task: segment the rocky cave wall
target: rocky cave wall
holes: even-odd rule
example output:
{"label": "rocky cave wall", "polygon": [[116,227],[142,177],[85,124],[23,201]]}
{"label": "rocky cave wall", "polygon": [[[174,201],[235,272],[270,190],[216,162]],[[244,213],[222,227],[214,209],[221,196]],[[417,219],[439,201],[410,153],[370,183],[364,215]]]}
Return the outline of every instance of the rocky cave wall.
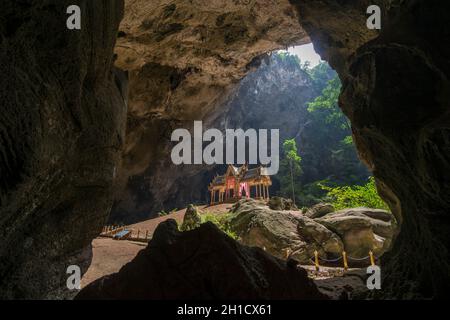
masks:
{"label": "rocky cave wall", "polygon": [[[291,138],[296,138],[310,152],[318,147],[307,143],[310,137],[305,135],[312,121],[307,108],[307,102],[311,101],[320,94],[320,90],[315,87],[310,76],[297,65],[274,54],[265,56],[257,70],[251,72],[241,80],[227,97],[224,103],[216,106],[218,113],[214,118],[207,117],[206,127],[217,128],[225,134],[225,128],[280,129],[280,141]],[[142,174],[129,177],[128,185],[139,191],[135,195],[135,203],[132,210],[113,210],[109,220],[115,223],[130,223],[155,216],[159,210],[171,210],[175,208],[183,208],[192,203],[206,203],[209,199],[209,193],[206,188],[215,174],[224,174],[225,165],[174,166],[170,162],[169,154],[158,161],[148,163],[150,167],[159,167],[155,171],[147,170]],[[156,198],[150,191],[154,189],[158,190],[169,184],[165,193],[159,192]],[[272,193],[279,190],[279,186],[272,186]],[[321,163],[315,163],[315,167],[327,166]],[[157,176],[161,177],[158,182],[153,179]],[[329,79],[335,74],[330,71]],[[327,176],[325,171],[320,177]],[[160,169],[165,166],[171,169]],[[154,186],[149,181],[153,180]]]}
{"label": "rocky cave wall", "polygon": [[[215,127],[226,110],[226,102],[244,76],[260,65],[260,56],[270,51],[309,42],[309,38],[298,23],[298,16],[287,0],[272,0],[269,6],[266,0],[201,0],[159,1],[129,0],[125,2],[125,16],[121,24],[116,48],[117,60],[116,65],[130,73],[130,87],[126,145],[123,156],[113,211],[113,216],[126,222],[130,217],[143,218],[162,210],[168,210],[177,205],[166,206],[174,198],[170,195],[179,195],[178,203],[207,196],[189,186],[198,185],[210,176],[203,166],[176,166],[171,163],[170,150],[173,145],[170,141],[171,132],[176,128],[191,128],[194,120],[203,120],[204,127]],[[192,190],[187,193],[182,190]]]}
{"label": "rocky cave wall", "polygon": [[[66,280],[66,269],[71,263],[84,267],[89,261],[91,240],[97,235],[105,223],[112,204],[112,186],[118,160],[124,139],[126,112],[123,73],[113,67],[113,53],[119,24],[123,14],[123,2],[119,0],[1,1],[0,6],[0,100],[2,104],[0,120],[0,298],[62,298],[68,293],[60,291]],[[66,27],[66,8],[72,4],[78,4],[83,11],[82,31],[69,31]]]}
{"label": "rocky cave wall", "polygon": [[447,1],[392,1],[378,2],[385,12],[381,31],[377,37],[371,40],[361,34],[364,25],[352,11],[356,9],[363,11],[368,3],[361,0],[359,5],[337,5],[335,1],[292,1],[298,9],[301,24],[308,32],[317,49],[338,71],[343,82],[343,91],[340,98],[340,106],[351,120],[354,139],[360,155],[376,177],[379,191],[401,223],[401,231],[392,250],[382,263],[383,281],[382,290],[374,296],[396,298],[443,297],[449,295],[450,278],[449,253],[450,173],[450,110],[449,63],[450,49],[447,44],[450,38],[447,13],[450,8]]}

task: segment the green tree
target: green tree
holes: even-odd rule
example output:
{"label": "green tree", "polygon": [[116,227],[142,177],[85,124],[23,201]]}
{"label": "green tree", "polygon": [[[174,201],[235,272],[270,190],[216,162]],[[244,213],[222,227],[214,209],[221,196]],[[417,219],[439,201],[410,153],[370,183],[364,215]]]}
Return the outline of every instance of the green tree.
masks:
{"label": "green tree", "polygon": [[301,162],[301,158],[298,151],[295,139],[288,139],[283,142],[283,158],[280,164],[280,172],[281,192],[284,196],[291,195],[295,205],[295,195],[296,189],[299,189],[299,179],[302,173]]}
{"label": "green tree", "polygon": [[310,76],[314,86],[319,92],[323,92],[322,91],[328,83],[328,81],[336,77],[337,73],[325,62],[320,62],[319,64],[314,67],[307,70],[307,71]]}
{"label": "green tree", "polygon": [[339,184],[352,184],[365,182],[360,178],[367,177],[367,172],[358,158],[351,134],[351,126],[349,121],[339,107],[338,100],[341,89],[341,82],[336,74],[332,79],[328,81],[320,96],[316,97],[312,102],[308,103],[308,110],[313,120],[313,125],[309,128],[314,131],[312,138],[314,145],[321,145],[317,161],[326,161],[333,172],[333,176],[325,177],[332,182]]}
{"label": "green tree", "polygon": [[350,130],[350,122],[342,112],[338,105],[338,99],[340,94],[341,88],[341,83],[339,78],[336,75],[333,79],[328,82],[327,86],[323,89],[322,94],[313,101],[308,104],[308,111],[318,113],[324,117],[326,123],[332,125],[338,126],[344,130]]}

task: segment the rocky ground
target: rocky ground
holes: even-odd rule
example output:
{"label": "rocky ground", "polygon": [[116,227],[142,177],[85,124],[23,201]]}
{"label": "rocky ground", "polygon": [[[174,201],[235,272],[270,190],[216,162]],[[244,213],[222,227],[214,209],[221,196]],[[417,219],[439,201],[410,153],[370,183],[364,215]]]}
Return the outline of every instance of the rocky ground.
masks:
{"label": "rocky ground", "polygon": [[[397,230],[397,224],[392,214],[384,210],[365,208],[353,208],[336,211],[331,205],[319,204],[303,212],[299,210],[282,210],[283,205],[279,206],[275,203],[269,203],[269,207],[265,202],[250,199],[240,201],[233,206],[230,221],[230,227],[239,237],[241,243],[251,246],[257,246],[263,248],[273,255],[281,259],[292,258],[303,264],[310,264],[314,259],[315,250],[318,252],[320,262],[326,265],[342,264],[342,251],[346,252],[348,256],[348,265],[363,266],[369,263],[368,255],[371,250],[375,256],[379,257],[389,250]],[[275,196],[271,201],[276,200]]]}
{"label": "rocky ground", "polygon": [[[269,206],[262,202],[250,199],[241,201],[235,205],[227,204],[212,206],[198,206],[198,213],[221,215],[225,213],[230,213],[230,227],[240,235],[239,242],[250,247],[257,247],[286,263],[306,271],[307,277],[314,280],[321,292],[334,299],[345,299],[364,293],[364,269],[357,269],[358,265],[345,271],[341,265],[337,264],[328,265],[321,259],[319,272],[315,269],[309,256],[313,255],[313,250],[318,250],[323,258],[328,257],[327,253],[340,254],[344,248],[354,255],[359,254],[353,247],[359,240],[362,247],[366,246],[368,241],[374,241],[368,245],[373,245],[381,241],[381,237],[375,233],[372,229],[382,234],[387,238],[386,230],[394,230],[393,226],[382,225],[383,220],[389,220],[387,213],[381,210],[367,209],[349,209],[345,211],[329,212],[333,210],[332,206],[324,204],[318,205],[304,212],[297,210],[284,202],[277,203],[272,201]],[[119,241],[107,238],[96,238],[92,243],[93,253],[92,262],[88,270],[83,276],[82,283],[83,288],[99,279],[118,272],[127,264],[140,255],[149,255],[146,243],[130,241]],[[187,209],[183,209],[158,218],[148,220],[128,226],[128,229],[147,231],[152,236],[160,223],[170,220],[175,221],[181,227]],[[327,221],[332,232],[317,221]],[[383,248],[383,242],[379,249]]]}
{"label": "rocky ground", "polygon": [[[175,220],[171,219],[159,224],[149,244],[144,250],[140,251],[132,262],[127,264],[117,273],[100,278],[83,288],[75,298],[84,300],[97,299],[222,299],[285,299],[318,300],[329,299],[329,296],[320,291],[308,276],[306,271],[295,264],[278,259],[259,248],[241,245],[225,234],[213,223],[207,222],[190,231],[181,232]],[[277,285],[283,282],[283,286]]]}
{"label": "rocky ground", "polygon": [[106,275],[118,272],[123,266],[135,258],[138,252],[146,247],[146,243],[130,241],[117,241],[110,238],[97,238],[92,241],[92,250],[93,252],[92,261],[87,271],[82,278],[81,286],[84,287],[88,284]]}

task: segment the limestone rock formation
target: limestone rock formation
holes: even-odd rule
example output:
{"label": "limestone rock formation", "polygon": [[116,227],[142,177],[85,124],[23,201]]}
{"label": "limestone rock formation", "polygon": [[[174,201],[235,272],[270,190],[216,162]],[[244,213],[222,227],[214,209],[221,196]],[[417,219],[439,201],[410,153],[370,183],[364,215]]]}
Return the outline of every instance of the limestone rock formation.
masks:
{"label": "limestone rock formation", "polygon": [[308,208],[304,214],[308,217],[313,219],[321,217],[331,212],[334,212],[335,210],[333,206],[333,205],[326,203],[319,203],[315,205],[309,208]]}
{"label": "limestone rock formation", "polygon": [[180,230],[183,231],[187,231],[192,230],[200,226],[201,222],[201,217],[197,209],[192,204],[187,207]]}
{"label": "limestone rock formation", "polygon": [[[236,90],[242,78],[261,64],[262,56],[273,50],[284,49],[288,45],[300,45],[310,40],[297,21],[297,13],[287,0],[273,0],[269,6],[266,0],[239,1],[219,0],[153,0],[136,0],[125,2],[125,16],[121,24],[116,50],[117,58],[116,65],[129,72],[130,88],[126,143],[120,169],[118,173],[122,187],[117,189],[113,214],[117,221],[123,221],[133,215],[137,219],[148,218],[149,214],[173,207],[183,207],[188,203],[204,199],[205,194],[189,186],[200,185],[209,180],[215,172],[208,172],[208,167],[174,166],[170,160],[170,134],[176,128],[191,128],[193,120],[202,120],[205,127],[222,128],[227,120],[227,100]],[[308,95],[308,86],[298,86],[304,89]]]}
{"label": "limestone rock formation", "polygon": [[340,255],[344,248],[342,242],[338,236],[323,226],[311,219],[300,215],[294,215],[289,212],[272,210],[261,202],[250,199],[245,199],[238,202],[233,208],[229,223],[230,228],[238,235],[240,242],[246,245],[263,248],[268,252],[277,257],[283,259],[292,258],[301,263],[310,264],[316,250],[325,258],[333,258]]}
{"label": "limestone rock formation", "polygon": [[223,233],[213,223],[205,223],[200,227],[188,232],[179,232],[175,220],[167,220],[158,226],[148,247],[140,252],[134,260],[126,265],[117,273],[99,279],[82,289],[76,298],[81,300],[94,299],[215,299],[223,300],[230,299],[326,299],[327,296],[319,292],[312,280],[308,278],[305,270],[290,265],[267,254],[261,248],[250,248],[240,245]]}
{"label": "limestone rock formation", "polygon": [[273,210],[298,210],[298,209],[295,205],[291,199],[281,198],[283,197],[274,196],[269,199],[268,204],[269,208]]}
{"label": "limestone rock formation", "polygon": [[[338,72],[343,82],[343,91],[340,98],[340,105],[352,123],[353,136],[361,157],[373,172],[381,195],[388,203],[397,220],[401,225],[401,230],[390,253],[383,258],[383,291],[376,293],[378,297],[402,298],[447,297],[450,290],[450,252],[449,247],[450,177],[449,141],[450,111],[449,83],[450,71],[448,60],[450,54],[448,26],[449,16],[441,13],[450,11],[450,3],[446,1],[411,0],[342,2],[333,0],[318,1],[308,0],[290,0],[298,9],[299,21],[308,32],[317,50]],[[365,9],[372,4],[380,5],[383,13],[381,30],[368,30],[365,26]]]}
{"label": "limestone rock formation", "polygon": [[384,210],[365,208],[354,208],[350,209],[345,209],[330,213],[320,218],[313,220],[318,222],[339,235],[343,242],[346,252],[351,256],[355,258],[360,258],[367,257],[370,250],[377,256],[383,255],[387,250],[391,248],[392,241],[397,231],[397,225],[394,216],[390,213]]}
{"label": "limestone rock formation", "polygon": [[84,13],[81,30],[71,31],[66,28],[66,9],[75,1],[60,0],[56,1],[0,1],[0,100],[2,104],[0,116],[0,298],[62,298],[71,294],[65,287],[67,266],[77,264],[84,270],[89,261],[91,240],[101,231],[112,205],[112,190],[124,137],[126,113],[126,75],[113,67],[113,54],[119,23],[123,14],[122,0],[77,1]]}
{"label": "limestone rock formation", "polygon": [[[361,157],[373,172],[381,195],[387,201],[401,228],[393,248],[383,259],[383,290],[377,292],[378,297],[394,298],[447,297],[450,290],[450,252],[449,247],[450,177],[449,140],[450,114],[449,77],[450,36],[448,32],[450,3],[446,1],[412,0],[363,0],[359,1],[315,0],[289,0],[298,10],[294,12],[287,1],[251,1],[250,5],[240,1],[216,0],[176,1],[174,6],[167,1],[127,1],[125,21],[117,33],[123,2],[119,0],[77,1],[86,13],[80,33],[65,30],[66,9],[73,1],[60,0],[36,1],[0,1],[0,44],[0,99],[4,105],[0,117],[0,215],[0,297],[50,297],[58,295],[57,289],[65,280],[65,268],[75,253],[81,250],[98,234],[111,206],[113,178],[118,174],[116,159],[123,140],[125,106],[119,77],[113,78],[112,59],[116,35],[121,38],[116,48],[118,66],[129,71],[130,82],[128,133],[120,177],[156,171],[148,180],[146,175],[130,182],[135,192],[131,195],[118,192],[124,200],[144,197],[146,186],[159,181],[166,163],[167,147],[163,142],[176,125],[208,115],[217,115],[216,105],[235,83],[258,63],[257,56],[270,50],[307,41],[306,30],[316,49],[339,73],[344,86],[339,104],[351,121],[353,136]],[[381,5],[383,21],[381,31],[366,28],[366,8],[372,4]],[[160,191],[153,194],[153,201],[173,188],[159,183]],[[277,278],[283,289],[301,285]],[[232,257],[236,249],[232,241],[229,252]],[[211,272],[211,278],[219,273]]]}
{"label": "limestone rock formation", "polygon": [[[384,210],[364,208],[345,209],[327,214],[320,218],[312,219],[300,213],[294,212],[272,210],[263,203],[249,198],[238,202],[232,209],[233,213],[229,222],[230,227],[238,236],[241,243],[262,248],[277,257],[284,259],[291,257],[301,263],[310,264],[316,250],[322,260],[333,260],[342,256],[342,251],[346,251],[349,257],[355,258],[348,264],[353,265],[358,264],[357,260],[368,256],[369,251],[373,252],[378,258],[391,248],[392,241],[397,232],[397,225],[392,214]],[[368,260],[363,263],[367,264]]]}
{"label": "limestone rock formation", "polygon": [[335,277],[324,279],[320,279],[314,281],[320,291],[334,300],[359,300],[364,299],[368,296],[367,279],[368,275],[366,269],[362,268],[363,269],[348,270],[343,276],[339,277]]}
{"label": "limestone rock formation", "polygon": [[[301,215],[296,216],[298,222],[297,227],[297,231],[298,233],[308,246],[308,256],[309,258],[313,257],[314,250],[318,251],[320,257],[325,258],[330,258],[332,259],[341,256],[342,252],[345,248],[343,243],[339,236],[322,225],[313,220]],[[307,263],[311,263],[311,259],[309,259]]]}

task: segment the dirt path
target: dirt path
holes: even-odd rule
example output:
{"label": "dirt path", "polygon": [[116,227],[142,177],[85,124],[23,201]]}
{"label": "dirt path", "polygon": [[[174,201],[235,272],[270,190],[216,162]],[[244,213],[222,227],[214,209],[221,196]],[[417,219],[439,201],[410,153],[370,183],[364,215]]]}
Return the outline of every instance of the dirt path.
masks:
{"label": "dirt path", "polygon": [[91,264],[87,272],[82,276],[81,286],[83,287],[95,280],[103,276],[113,273],[118,272],[122,266],[131,261],[137,254],[141,250],[146,247],[146,243],[127,241],[119,241],[108,238],[95,238],[92,243],[93,256]]}

